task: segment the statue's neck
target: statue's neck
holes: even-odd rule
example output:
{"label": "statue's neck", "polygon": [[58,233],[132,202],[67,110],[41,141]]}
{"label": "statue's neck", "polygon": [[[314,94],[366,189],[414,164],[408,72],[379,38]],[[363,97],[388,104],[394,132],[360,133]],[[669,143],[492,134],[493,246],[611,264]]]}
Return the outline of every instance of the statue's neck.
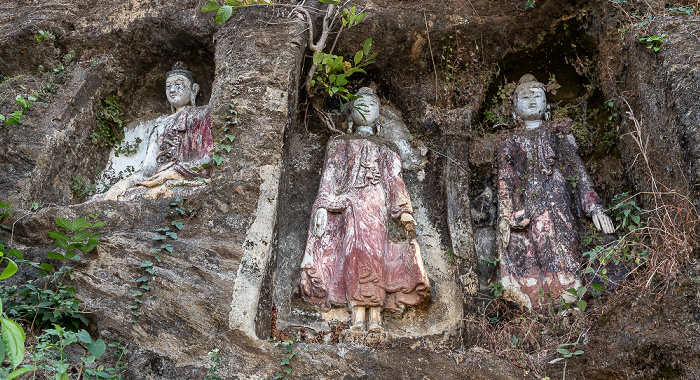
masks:
{"label": "statue's neck", "polygon": [[541,126],[542,122],[542,120],[526,120],[525,123],[526,129],[535,129]]}
{"label": "statue's neck", "polygon": [[371,126],[365,125],[361,125],[363,126],[358,126],[357,129],[356,134],[358,135],[365,136],[369,136],[373,135],[373,129]]}

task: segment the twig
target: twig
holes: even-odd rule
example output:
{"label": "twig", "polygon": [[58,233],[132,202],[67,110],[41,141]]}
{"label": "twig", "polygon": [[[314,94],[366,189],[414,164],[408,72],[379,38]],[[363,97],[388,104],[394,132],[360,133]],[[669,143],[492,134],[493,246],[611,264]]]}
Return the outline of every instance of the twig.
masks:
{"label": "twig", "polygon": [[425,15],[425,10],[423,11],[424,15],[424,20],[426,28],[426,31],[429,47],[431,58],[433,64],[435,77],[435,104],[437,107],[438,99],[438,80],[437,67],[436,67],[433,55],[432,47],[430,39],[429,31],[426,14]]}

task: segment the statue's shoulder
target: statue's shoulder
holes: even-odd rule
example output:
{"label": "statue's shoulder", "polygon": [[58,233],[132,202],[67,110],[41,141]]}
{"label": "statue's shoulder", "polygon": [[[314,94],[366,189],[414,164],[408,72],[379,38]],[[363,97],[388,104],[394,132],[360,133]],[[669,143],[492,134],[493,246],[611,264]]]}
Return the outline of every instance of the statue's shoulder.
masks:
{"label": "statue's shoulder", "polygon": [[202,117],[209,116],[210,112],[209,107],[208,105],[204,106],[192,106],[188,107],[188,111],[190,115],[197,117]]}

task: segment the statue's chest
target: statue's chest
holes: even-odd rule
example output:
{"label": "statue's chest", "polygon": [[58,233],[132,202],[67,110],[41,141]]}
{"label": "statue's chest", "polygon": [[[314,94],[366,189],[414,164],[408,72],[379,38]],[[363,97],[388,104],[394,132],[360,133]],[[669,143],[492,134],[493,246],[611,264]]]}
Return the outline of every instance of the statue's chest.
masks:
{"label": "statue's chest", "polygon": [[157,158],[157,163],[160,165],[170,162],[177,161],[179,150],[185,135],[184,121],[179,118],[174,123],[167,127],[165,129],[159,140],[159,150]]}

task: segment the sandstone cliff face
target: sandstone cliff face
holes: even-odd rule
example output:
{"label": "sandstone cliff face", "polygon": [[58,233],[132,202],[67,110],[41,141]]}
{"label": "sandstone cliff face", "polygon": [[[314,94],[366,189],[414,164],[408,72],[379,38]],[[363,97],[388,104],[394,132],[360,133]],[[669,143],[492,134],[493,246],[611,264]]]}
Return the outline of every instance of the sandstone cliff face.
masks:
{"label": "sandstone cliff face", "polygon": [[[14,85],[0,85],[0,114],[9,114],[19,85],[38,89],[48,60],[75,50],[75,66],[67,70],[50,103],[36,102],[18,124],[0,127],[0,201],[14,202],[12,243],[33,260],[44,261],[56,219],[98,214],[106,224],[103,244],[75,269],[75,287],[89,314],[91,333],[110,341],[124,340],[130,349],[127,379],[196,379],[206,377],[210,349],[221,349],[220,375],[227,379],[269,379],[280,370],[281,351],[267,342],[275,316],[278,328],[297,335],[300,320],[319,318],[293,295],[311,208],[318,186],[328,134],[316,120],[304,121],[300,83],[307,58],[305,24],[289,13],[289,8],[240,10],[225,26],[216,26],[211,14],[199,14],[202,1],[27,1],[0,4],[0,72],[6,79],[20,76]],[[491,175],[496,137],[473,134],[481,118],[492,80],[507,71],[510,81],[529,71],[556,72],[565,89],[575,92],[583,79],[557,56],[579,52],[558,47],[584,43],[600,64],[594,75],[608,97],[629,92],[630,105],[652,135],[653,163],[668,186],[695,185],[699,164],[696,143],[700,118],[700,79],[696,65],[700,43],[693,28],[697,17],[666,17],[653,25],[654,33],[670,33],[658,55],[629,39],[614,45],[615,21],[609,2],[541,1],[527,13],[520,2],[473,1],[416,3],[368,0],[357,3],[369,13],[362,26],[346,31],[339,41],[336,53],[351,56],[367,37],[373,37],[378,60],[356,86],[375,84],[391,117],[406,125],[396,130],[419,134],[430,150],[422,166],[407,170],[405,176],[418,215],[418,241],[430,255],[426,265],[436,293],[434,306],[388,321],[396,330],[409,331],[389,349],[339,344],[298,344],[292,378],[307,379],[507,379],[528,376],[517,362],[472,347],[481,339],[462,321],[480,313],[473,291],[486,288],[493,237],[491,216],[472,218],[474,202],[482,202],[486,211],[493,206],[488,194],[476,200]],[[172,198],[129,203],[105,201],[83,203],[70,189],[74,177],[90,180],[106,162],[110,149],[91,143],[97,108],[106,95],[118,94],[129,121],[148,120],[168,112],[162,77],[176,59],[187,62],[202,88],[198,104],[210,104],[214,131],[223,127],[225,116],[235,116],[233,148],[200,195],[178,202]],[[603,378],[698,377],[698,283],[692,274],[655,307],[640,306],[635,299],[617,309],[590,330],[583,357],[568,361],[574,376]],[[176,220],[184,222],[171,254],[163,254],[136,319],[128,308],[144,274],[141,264],[152,258],[156,230]],[[462,86],[445,91],[441,55],[449,40],[469,60],[460,62]],[[621,138],[622,161],[632,168],[629,180],[645,189],[644,168],[635,159],[634,143]],[[58,37],[51,44],[35,42],[37,30],[49,30]],[[39,202],[39,211],[28,211],[32,202]],[[478,273],[481,284],[467,284]],[[552,373],[561,370],[561,363],[550,367]],[[237,115],[228,113],[233,99]],[[3,231],[0,240],[9,241],[10,235]]]}

